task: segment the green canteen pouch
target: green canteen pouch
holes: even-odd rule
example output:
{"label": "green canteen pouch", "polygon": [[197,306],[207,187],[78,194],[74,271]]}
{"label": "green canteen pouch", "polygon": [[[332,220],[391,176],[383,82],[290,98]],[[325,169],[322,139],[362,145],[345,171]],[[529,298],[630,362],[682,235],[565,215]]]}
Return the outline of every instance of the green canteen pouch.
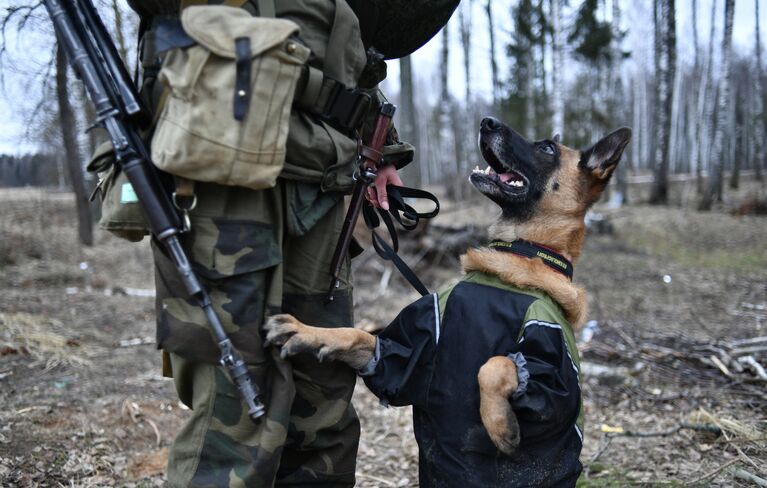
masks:
{"label": "green canteen pouch", "polygon": [[136,195],[124,172],[120,170],[115,161],[115,154],[111,142],[105,142],[96,149],[87,168],[89,172],[98,173],[99,181],[91,199],[98,193],[101,201],[101,217],[99,221],[99,227],[108,231],[121,238],[134,242],[141,241],[150,231]]}
{"label": "green canteen pouch", "polygon": [[161,169],[171,174],[194,180],[258,189],[273,187],[284,165],[290,115],[296,85],[302,67],[309,57],[310,49],[295,40],[299,25],[289,20],[251,16],[246,10],[225,6],[192,6],[182,10],[181,21],[184,30],[196,43],[190,47],[172,49],[166,55],[159,76],[160,81],[166,86],[167,94],[151,144],[153,162]]}

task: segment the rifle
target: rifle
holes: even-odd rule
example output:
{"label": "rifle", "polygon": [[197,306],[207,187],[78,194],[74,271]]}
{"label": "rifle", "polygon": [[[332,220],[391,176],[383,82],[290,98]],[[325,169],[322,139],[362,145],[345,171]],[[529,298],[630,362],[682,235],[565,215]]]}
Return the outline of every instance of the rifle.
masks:
{"label": "rifle", "polygon": [[332,277],[327,299],[330,303],[334,299],[333,294],[336,289],[340,287],[340,279],[341,269],[351,243],[355,225],[365,201],[364,195],[366,190],[375,179],[378,166],[382,159],[382,152],[393,116],[397,108],[393,104],[385,102],[380,105],[374,128],[368,141],[362,143],[359,147],[359,165],[354,175],[355,183],[349,207],[346,214],[339,240],[335,249],[331,264],[331,271]]}
{"label": "rifle", "polygon": [[136,89],[119,55],[91,0],[42,0],[53,23],[59,41],[71,65],[84,84],[90,99],[95,107],[98,126],[106,128],[115,151],[118,168],[124,171],[137,196],[154,236],[167,250],[190,296],[203,311],[221,352],[220,361],[248,407],[248,415],[255,423],[266,411],[258,396],[258,392],[244,362],[226,334],[207,293],[192,270],[189,260],[179,241],[179,235],[187,230],[164,185],[159,171],[153,164],[140,132],[149,126],[151,118],[141,102]]}

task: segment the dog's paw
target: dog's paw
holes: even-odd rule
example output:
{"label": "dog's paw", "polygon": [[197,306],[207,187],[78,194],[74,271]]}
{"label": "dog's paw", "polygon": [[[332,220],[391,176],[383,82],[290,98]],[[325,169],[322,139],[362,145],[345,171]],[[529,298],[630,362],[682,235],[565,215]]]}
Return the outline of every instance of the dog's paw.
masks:
{"label": "dog's paw", "polygon": [[489,399],[483,398],[481,404],[480,411],[482,422],[490,438],[497,448],[503,453],[507,455],[512,455],[519,445],[520,439],[519,428],[517,418],[507,398],[500,397],[496,399]]}
{"label": "dog's paw", "polygon": [[511,455],[519,445],[520,437],[518,421],[510,403],[509,398],[517,386],[517,374],[516,365],[508,358],[499,356],[490,359],[481,367],[478,376],[478,381],[480,389],[480,413],[483,424],[493,442],[499,450],[505,454]]}
{"label": "dog's paw", "polygon": [[282,314],[269,317],[264,326],[267,333],[264,346],[274,345],[279,347],[284,346],[303,326],[294,316],[287,314]]}
{"label": "dog's paw", "polygon": [[287,314],[281,314],[270,317],[264,326],[266,333],[265,347],[272,345],[280,347],[280,355],[283,359],[287,357],[303,353],[313,354],[321,362],[328,353],[328,349],[321,341],[321,330],[304,324],[291,315]]}
{"label": "dog's paw", "polygon": [[283,346],[293,335],[297,333],[302,325],[296,318],[288,314],[281,314],[269,317],[263,327],[267,332],[264,344],[266,346],[274,345],[277,346]]}

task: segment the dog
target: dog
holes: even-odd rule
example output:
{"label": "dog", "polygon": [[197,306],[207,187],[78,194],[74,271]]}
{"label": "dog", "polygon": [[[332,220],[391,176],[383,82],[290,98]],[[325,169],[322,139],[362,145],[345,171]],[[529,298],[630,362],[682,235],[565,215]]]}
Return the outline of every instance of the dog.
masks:
{"label": "dog", "polygon": [[578,356],[574,336],[584,321],[586,310],[586,291],[572,283],[572,265],[580,256],[585,234],[585,213],[600,198],[632,135],[628,127],[616,130],[581,152],[562,145],[558,138],[531,142],[495,118],[484,118],[479,129],[479,149],[489,166],[485,171],[475,169],[469,178],[474,187],[500,207],[500,217],[489,229],[491,244],[470,250],[460,259],[465,275],[461,281],[436,294],[425,296],[405,308],[377,337],[353,328],[326,329],[307,326],[289,315],[274,315],[265,324],[267,344],[279,346],[284,357],[311,353],[320,360],[341,361],[356,369],[367,385],[385,404],[413,406],[415,436],[419,445],[419,479],[422,487],[574,486],[582,468],[578,459],[582,444],[582,408]]}

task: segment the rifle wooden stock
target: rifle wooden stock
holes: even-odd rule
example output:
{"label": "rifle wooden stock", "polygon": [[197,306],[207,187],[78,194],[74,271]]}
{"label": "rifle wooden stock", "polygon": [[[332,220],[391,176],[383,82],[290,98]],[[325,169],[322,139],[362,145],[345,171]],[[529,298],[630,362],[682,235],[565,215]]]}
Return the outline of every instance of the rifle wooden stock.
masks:
{"label": "rifle wooden stock", "polygon": [[388,133],[390,125],[396,109],[394,105],[384,102],[380,107],[373,131],[370,136],[370,140],[361,145],[359,151],[359,165],[356,174],[356,180],[351,199],[331,264],[331,271],[332,277],[327,299],[332,302],[334,291],[341,286],[340,275],[342,266],[348,252],[353,236],[353,232],[360,213],[365,201],[365,192],[370,184],[374,181],[377,169],[382,159],[382,152]]}

